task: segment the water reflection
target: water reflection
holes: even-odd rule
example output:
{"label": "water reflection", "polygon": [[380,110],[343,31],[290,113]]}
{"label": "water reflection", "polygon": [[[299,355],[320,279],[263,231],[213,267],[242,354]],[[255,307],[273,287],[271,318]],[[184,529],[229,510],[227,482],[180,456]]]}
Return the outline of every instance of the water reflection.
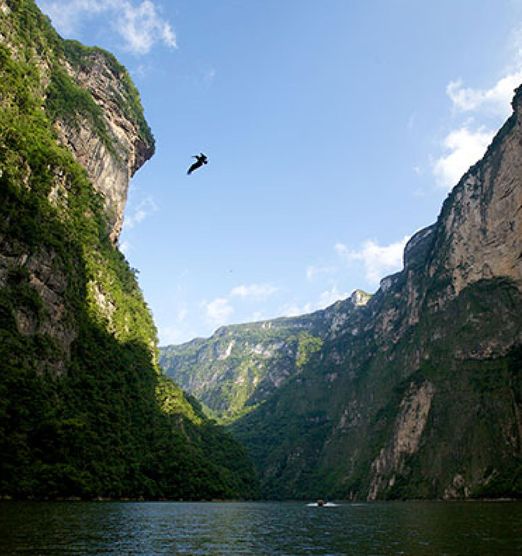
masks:
{"label": "water reflection", "polygon": [[507,555],[522,554],[522,503],[427,503],[415,502],[403,503],[342,504],[333,508],[308,507],[303,503],[134,503],[114,502],[82,503],[65,502],[61,503],[0,503],[0,554],[169,554],[213,555],[226,554],[257,554],[298,555],[302,554],[357,555],[455,555]]}

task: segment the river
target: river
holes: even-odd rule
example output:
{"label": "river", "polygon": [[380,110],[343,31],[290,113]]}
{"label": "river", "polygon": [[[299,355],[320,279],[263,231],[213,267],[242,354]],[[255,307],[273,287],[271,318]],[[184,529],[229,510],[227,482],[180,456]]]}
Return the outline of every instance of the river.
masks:
{"label": "river", "polygon": [[192,555],[384,555],[474,555],[522,555],[522,502],[429,502],[341,503],[337,507],[317,508],[298,502],[189,503],[167,502],[1,502],[0,507],[0,554],[49,555],[73,554],[78,555],[104,554],[119,555],[185,554]]}

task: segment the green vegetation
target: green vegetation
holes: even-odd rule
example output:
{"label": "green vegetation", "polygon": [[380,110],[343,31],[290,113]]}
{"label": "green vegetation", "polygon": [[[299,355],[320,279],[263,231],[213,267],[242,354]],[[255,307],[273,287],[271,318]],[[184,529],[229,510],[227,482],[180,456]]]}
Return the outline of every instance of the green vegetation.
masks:
{"label": "green vegetation", "polygon": [[[187,499],[249,497],[256,496],[255,475],[242,447],[215,424],[206,419],[197,404],[157,370],[156,330],[131,268],[107,236],[103,202],[90,183],[85,172],[68,150],[58,145],[51,119],[76,111],[96,124],[103,116],[88,93],[81,92],[59,67],[62,42],[31,1],[9,1],[12,13],[0,20],[0,30],[18,48],[16,58],[5,46],[0,46],[0,449],[0,496],[25,497],[162,497]],[[52,69],[45,112],[42,108],[44,86],[35,62],[43,57]]]}
{"label": "green vegetation", "polygon": [[[394,441],[394,435],[409,389],[430,382],[435,391],[428,419],[417,452],[403,456],[400,471],[383,472],[385,480],[394,480],[378,494],[381,499],[442,498],[450,487],[450,497],[521,497],[520,411],[522,398],[522,347],[516,347],[506,356],[472,358],[461,353],[473,353],[492,343],[515,341],[522,326],[522,297],[516,284],[504,278],[480,281],[468,287],[441,311],[425,309],[418,324],[407,329],[397,344],[383,337],[376,345],[376,338],[364,335],[324,342],[317,358],[312,356],[301,371],[269,397],[261,406],[233,423],[230,429],[247,448],[261,477],[263,496],[270,498],[367,498],[373,476],[372,465],[382,449]],[[446,282],[436,277],[429,285],[425,308],[430,306],[430,295],[437,297]],[[349,353],[348,357],[337,362],[330,353]],[[394,298],[383,298],[381,312]],[[411,364],[422,353],[420,365]]]}
{"label": "green vegetation", "polygon": [[[0,14],[0,25],[5,36],[17,46],[17,55],[21,61],[29,63],[42,61],[50,82],[46,92],[46,107],[53,120],[59,117],[72,126],[82,125],[78,118],[86,118],[112,155],[116,155],[113,143],[99,107],[88,92],[79,87],[63,67],[66,60],[76,71],[92,71],[97,59],[101,59],[114,75],[114,85],[110,93],[126,117],[137,124],[140,137],[145,144],[154,146],[154,139],[151,130],[144,116],[139,93],[125,67],[121,65],[113,55],[101,48],[85,46],[75,40],[62,40],[50,23],[49,19],[41,13],[33,0],[9,0],[7,3],[11,11],[7,16]],[[36,84],[40,93],[44,94],[42,82]]]}
{"label": "green vegetation", "polygon": [[296,366],[300,368],[304,367],[309,361],[312,354],[320,350],[323,344],[323,340],[320,338],[312,336],[308,334],[303,334],[298,337],[298,349],[296,359]]}
{"label": "green vegetation", "polygon": [[252,411],[273,393],[278,386],[300,371],[308,362],[314,353],[321,349],[322,341],[317,334],[324,325],[320,319],[316,322],[312,319],[307,325],[313,333],[302,329],[303,325],[300,319],[288,319],[274,320],[271,327],[264,327],[262,322],[224,327],[208,340],[194,340],[180,346],[170,346],[160,349],[160,363],[167,374],[201,401],[207,415],[227,425]]}
{"label": "green vegetation", "polygon": [[113,90],[113,94],[118,97],[118,105],[129,120],[137,123],[141,139],[147,144],[154,145],[154,139],[150,128],[144,116],[140,98],[139,92],[132,81],[128,72],[125,67],[121,65],[113,55],[103,49],[96,47],[88,47],[74,40],[67,40],[62,42],[63,53],[66,60],[72,64],[78,70],[91,68],[94,62],[97,58],[102,57],[104,61],[114,74],[115,82],[119,85],[117,89]]}
{"label": "green vegetation", "polygon": [[83,125],[82,119],[86,119],[112,155],[116,155],[101,109],[94,101],[90,93],[77,85],[64,69],[57,67],[53,70],[47,91],[46,110],[52,121],[61,120],[77,130]]}

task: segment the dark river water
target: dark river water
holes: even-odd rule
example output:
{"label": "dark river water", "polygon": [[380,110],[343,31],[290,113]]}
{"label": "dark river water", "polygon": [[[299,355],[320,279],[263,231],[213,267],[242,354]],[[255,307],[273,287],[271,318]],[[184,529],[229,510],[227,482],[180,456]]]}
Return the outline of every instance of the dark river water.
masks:
{"label": "dark river water", "polygon": [[322,508],[308,507],[303,503],[272,503],[70,502],[40,503],[0,502],[0,555],[19,554],[43,554],[47,555],[76,554],[151,555],[155,554],[226,555],[298,555],[302,554],[341,555],[487,555],[522,555],[522,503],[504,502],[432,503],[416,502],[374,503],[342,503],[337,507]]}

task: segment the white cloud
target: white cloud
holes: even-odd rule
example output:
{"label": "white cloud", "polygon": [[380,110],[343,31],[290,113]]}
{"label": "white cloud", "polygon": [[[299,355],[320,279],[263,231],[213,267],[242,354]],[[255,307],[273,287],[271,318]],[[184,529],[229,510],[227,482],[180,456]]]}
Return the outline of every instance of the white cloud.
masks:
{"label": "white cloud", "polygon": [[139,203],[131,214],[125,216],[124,221],[124,226],[125,230],[129,230],[133,228],[140,223],[147,217],[157,211],[158,209],[157,205],[151,197],[148,197]]}
{"label": "white cloud", "polygon": [[233,288],[230,292],[230,296],[234,297],[249,298],[261,299],[265,299],[269,297],[278,291],[278,288],[270,284],[258,284],[254,283],[249,285],[240,285]]}
{"label": "white cloud", "polygon": [[204,303],[205,310],[207,319],[214,325],[221,325],[226,324],[227,319],[233,314],[234,310],[227,298],[223,297],[224,298],[217,298],[212,301],[208,303]]}
{"label": "white cloud", "polygon": [[278,291],[278,288],[270,284],[254,283],[253,284],[241,285],[232,288],[227,296],[217,298],[210,302],[203,301],[201,304],[204,310],[207,321],[214,326],[228,324],[229,318],[235,311],[231,303],[231,298],[251,299],[257,301],[266,299]]}
{"label": "white cloud", "polygon": [[280,308],[279,314],[288,317],[298,316],[311,313],[320,309],[324,309],[339,300],[347,298],[349,294],[348,293],[339,291],[335,284],[331,288],[320,293],[318,298],[315,302],[311,302],[301,305],[297,303],[289,303]]}
{"label": "white cloud", "polygon": [[[448,189],[454,186],[468,169],[483,156],[494,135],[493,131],[483,126],[473,125],[473,119],[454,129],[446,135],[442,142],[445,153],[434,161],[432,168],[438,186]],[[488,89],[476,89],[464,86],[462,80],[451,81],[447,86],[446,92],[452,102],[454,109],[459,112],[475,113],[479,119],[489,115],[501,120],[506,118],[511,112],[510,104],[514,94],[514,89],[519,86],[522,81],[522,70],[518,69],[504,76]]]}
{"label": "white cloud", "polygon": [[169,47],[176,47],[176,38],[170,23],[163,19],[155,3],[151,0],[144,0],[137,2],[130,0],[41,0],[40,5],[41,9],[50,17],[53,23],[61,33],[68,35],[77,33],[86,19],[92,19],[98,16],[104,16],[103,23],[108,22],[124,41],[123,48],[137,54],[147,54],[155,44],[162,43]]}
{"label": "white cloud", "polygon": [[173,30],[169,23],[162,20],[158,13],[154,3],[150,0],[144,0],[138,6],[134,6],[129,0],[119,0],[113,3],[119,4],[122,11],[114,23],[116,29],[126,42],[126,48],[132,52],[139,54],[145,54],[150,51],[153,45],[157,42],[161,42],[170,47],[176,47],[176,39]]}
{"label": "white cloud", "polygon": [[405,236],[400,240],[391,244],[382,246],[371,240],[365,240],[360,250],[352,250],[342,243],[336,243],[335,249],[339,256],[350,265],[354,261],[361,261],[364,266],[366,279],[373,285],[378,285],[381,278],[402,268],[402,262],[404,247],[411,236]]}
{"label": "white cloud", "polygon": [[517,71],[504,77],[499,80],[489,89],[476,89],[464,87],[462,80],[451,81],[448,85],[446,91],[456,109],[462,111],[467,112],[481,110],[489,111],[504,118],[510,114],[510,104],[514,94],[514,89],[520,85],[522,81],[522,71]]}
{"label": "white cloud", "polygon": [[102,0],[43,0],[37,2],[44,13],[48,15],[59,32],[68,35],[77,32],[83,18],[88,17],[94,17],[108,10],[108,4]]}
{"label": "white cloud", "polygon": [[470,166],[479,160],[484,154],[495,133],[482,127],[475,131],[471,130],[465,126],[448,133],[443,142],[443,146],[448,152],[435,161],[433,165],[433,172],[437,180],[437,184],[442,187],[449,189],[455,185]]}

